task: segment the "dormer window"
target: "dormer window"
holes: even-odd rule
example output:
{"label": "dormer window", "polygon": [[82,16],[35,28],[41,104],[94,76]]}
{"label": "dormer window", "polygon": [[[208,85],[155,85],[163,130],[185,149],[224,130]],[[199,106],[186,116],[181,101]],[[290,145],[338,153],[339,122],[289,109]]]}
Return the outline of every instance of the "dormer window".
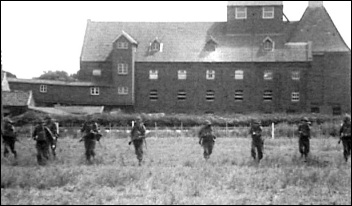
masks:
{"label": "dormer window", "polygon": [[247,19],[247,7],[238,7],[237,6],[235,15],[236,19]]}
{"label": "dormer window", "polygon": [[118,43],[117,41],[117,49],[128,49],[128,42],[119,41]]}
{"label": "dormer window", "polygon": [[273,40],[270,38],[268,37],[264,39],[263,44],[263,49],[266,51],[273,51],[275,46],[275,44]]}
{"label": "dormer window", "polygon": [[155,39],[150,45],[150,51],[153,52],[162,52],[163,46],[163,44],[157,39]]}
{"label": "dormer window", "polygon": [[263,7],[263,19],[273,19],[274,17],[274,7]]}

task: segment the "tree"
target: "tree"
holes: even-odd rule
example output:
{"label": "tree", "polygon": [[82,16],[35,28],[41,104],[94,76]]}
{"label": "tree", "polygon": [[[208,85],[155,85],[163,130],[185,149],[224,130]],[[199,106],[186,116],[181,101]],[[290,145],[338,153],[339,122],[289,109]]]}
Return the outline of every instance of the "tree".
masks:
{"label": "tree", "polygon": [[63,71],[47,71],[39,77],[33,79],[41,79],[50,80],[67,81],[75,81],[77,80],[75,74],[70,75],[69,76],[67,72]]}
{"label": "tree", "polygon": [[16,75],[13,74],[9,72],[5,71],[3,72],[6,72],[6,77],[9,78],[17,78]]}

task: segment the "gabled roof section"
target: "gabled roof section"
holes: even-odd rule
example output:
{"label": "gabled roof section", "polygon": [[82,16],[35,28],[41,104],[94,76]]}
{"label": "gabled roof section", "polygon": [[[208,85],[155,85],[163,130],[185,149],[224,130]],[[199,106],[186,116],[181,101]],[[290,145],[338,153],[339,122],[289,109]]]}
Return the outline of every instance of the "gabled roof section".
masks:
{"label": "gabled roof section", "polygon": [[[303,62],[307,61],[307,48],[303,46],[295,49],[289,46],[285,45],[292,32],[296,27],[298,23],[286,23],[284,33],[278,34],[270,35],[275,44],[275,51],[270,53],[263,53],[261,48],[263,39],[269,34],[264,35],[260,34],[254,36],[250,35],[226,35],[227,22],[192,22],[182,23],[155,22],[151,23],[145,22],[90,22],[87,30],[85,42],[82,50],[81,61],[92,62],[99,62],[108,61],[113,47],[113,42],[121,31],[125,31],[132,36],[138,38],[138,47],[135,58],[135,62],[283,62],[298,61]],[[150,55],[149,50],[151,40],[158,36],[161,37],[163,44],[163,52],[158,52]],[[211,36],[217,44],[216,51],[210,53],[204,51],[204,46]]]}
{"label": "gabled roof section", "polygon": [[138,45],[138,42],[132,37],[127,33],[126,32],[122,30],[122,34],[117,37],[113,42],[114,42],[121,38],[122,36],[126,38],[129,42],[133,44]]}
{"label": "gabled roof section", "polygon": [[299,23],[290,40],[290,42],[304,42],[313,41],[313,52],[346,52],[350,50],[344,41],[334,24],[331,18],[326,10],[322,5],[318,7],[308,7]]}
{"label": "gabled roof section", "polygon": [[3,105],[6,106],[29,106],[34,104],[33,96],[31,91],[27,92],[21,91],[11,91],[9,92],[2,92],[2,97]]}

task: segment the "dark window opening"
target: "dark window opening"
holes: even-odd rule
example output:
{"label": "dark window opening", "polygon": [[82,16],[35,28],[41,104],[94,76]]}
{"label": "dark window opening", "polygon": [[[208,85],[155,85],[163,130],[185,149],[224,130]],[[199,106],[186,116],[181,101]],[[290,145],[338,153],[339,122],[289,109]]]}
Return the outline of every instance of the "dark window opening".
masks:
{"label": "dark window opening", "polygon": [[182,90],[181,89],[178,93],[178,101],[186,101],[187,95],[186,96],[186,91]]}
{"label": "dark window opening", "polygon": [[339,106],[335,106],[337,107],[333,107],[333,115],[341,115],[342,113],[341,107]]}
{"label": "dark window opening", "polygon": [[158,91],[156,90],[151,90],[150,92],[149,99],[150,97],[150,101],[157,101],[158,99]]}
{"label": "dark window opening", "polygon": [[212,90],[208,90],[206,94],[206,101],[211,102],[215,101],[215,92]]}
{"label": "dark window opening", "polygon": [[316,113],[316,114],[320,113],[320,108],[318,107],[312,107],[311,109],[311,113]]}

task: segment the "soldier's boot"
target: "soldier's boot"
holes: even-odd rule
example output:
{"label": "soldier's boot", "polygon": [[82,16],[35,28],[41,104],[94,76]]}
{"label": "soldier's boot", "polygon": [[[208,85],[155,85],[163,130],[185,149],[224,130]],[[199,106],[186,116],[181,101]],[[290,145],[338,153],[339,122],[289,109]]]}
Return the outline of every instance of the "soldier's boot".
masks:
{"label": "soldier's boot", "polygon": [[256,153],[254,148],[252,148],[251,153],[252,158],[255,160],[256,160]]}
{"label": "soldier's boot", "polygon": [[15,159],[17,159],[17,153],[18,152],[14,151],[13,152]]}

